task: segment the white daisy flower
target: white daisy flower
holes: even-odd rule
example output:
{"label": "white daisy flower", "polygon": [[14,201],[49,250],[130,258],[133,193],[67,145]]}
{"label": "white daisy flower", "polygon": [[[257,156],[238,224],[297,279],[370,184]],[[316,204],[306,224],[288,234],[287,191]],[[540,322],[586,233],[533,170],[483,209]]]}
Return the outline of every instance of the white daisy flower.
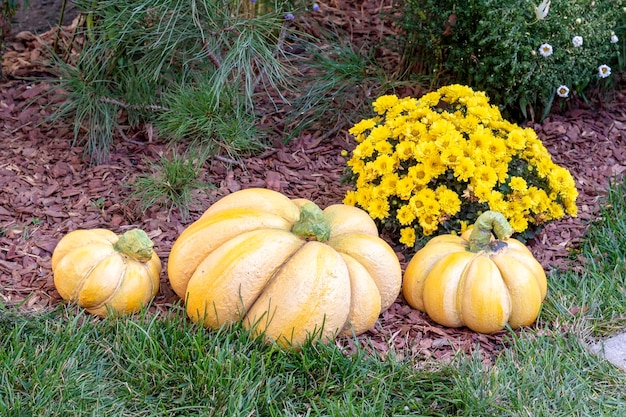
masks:
{"label": "white daisy flower", "polygon": [[574,46],[575,47],[579,47],[583,45],[583,38],[580,36],[575,36],[572,38],[572,42]]}
{"label": "white daisy flower", "polygon": [[547,43],[545,43],[540,46],[539,51],[540,54],[545,57],[549,57],[553,53],[553,49],[551,45]]}
{"label": "white daisy flower", "polygon": [[607,65],[603,65],[605,64],[598,66],[598,74],[600,78],[606,78],[611,75],[611,68]]}
{"label": "white daisy flower", "polygon": [[568,97],[570,91],[568,87],[564,85],[560,85],[557,89],[557,94],[561,97],[565,98]]}

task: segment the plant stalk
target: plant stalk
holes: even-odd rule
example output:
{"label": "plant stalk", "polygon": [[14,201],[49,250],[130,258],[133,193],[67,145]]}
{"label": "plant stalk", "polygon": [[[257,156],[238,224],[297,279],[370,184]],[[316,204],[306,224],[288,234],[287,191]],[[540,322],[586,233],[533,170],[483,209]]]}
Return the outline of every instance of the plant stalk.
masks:
{"label": "plant stalk", "polygon": [[299,220],[295,222],[292,227],[291,232],[300,237],[307,240],[313,240],[321,242],[326,242],[330,237],[330,226],[325,218],[322,210],[315,203],[307,203],[302,206]]}
{"label": "plant stalk", "polygon": [[124,233],[113,245],[115,250],[128,256],[131,258],[141,262],[148,262],[152,257],[154,244],[145,232],[140,229],[133,229]]}
{"label": "plant stalk", "polygon": [[490,249],[491,240],[493,232],[498,240],[508,239],[512,235],[514,231],[506,219],[501,213],[494,211],[486,211],[478,217],[470,234],[468,247],[469,251],[477,253],[478,252]]}

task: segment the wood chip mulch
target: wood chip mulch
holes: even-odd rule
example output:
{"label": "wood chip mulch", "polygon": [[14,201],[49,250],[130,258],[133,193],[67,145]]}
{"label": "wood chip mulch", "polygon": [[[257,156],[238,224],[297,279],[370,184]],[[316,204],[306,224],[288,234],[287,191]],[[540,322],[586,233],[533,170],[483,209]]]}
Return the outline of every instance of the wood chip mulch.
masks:
{"label": "wood chip mulch", "polygon": [[[138,226],[148,232],[165,267],[161,279],[161,289],[151,308],[164,313],[180,302],[169,286],[166,273],[167,258],[172,244],[183,229],[220,196],[246,187],[265,187],[279,191],[291,197],[307,197],[323,207],[341,201],[347,188],[339,183],[346,163],[340,154],[342,149],[351,149],[354,145],[351,136],[342,129],[334,138],[322,138],[309,133],[285,145],[278,145],[257,156],[232,164],[216,159],[206,162],[201,178],[217,187],[208,193],[199,192],[188,218],[184,218],[175,210],[171,212],[157,208],[142,212],[137,203],[129,199],[129,190],[126,186],[138,176],[151,172],[151,164],[172,150],[164,143],[139,135],[140,144],[118,139],[114,144],[107,164],[92,165],[84,160],[82,147],[72,146],[73,126],[69,123],[51,123],[45,120],[53,109],[45,106],[62,100],[62,96],[44,95],[49,86],[40,82],[30,82],[18,79],[34,71],[43,38],[23,35],[10,44],[4,59],[5,71],[11,79],[0,85],[0,193],[0,301],[6,305],[19,305],[25,312],[52,308],[62,302],[54,287],[50,264],[51,255],[59,239],[72,230],[103,227],[119,233]],[[579,270],[585,266],[571,253],[581,242],[588,226],[597,217],[610,180],[626,172],[626,94],[622,84],[612,99],[592,108],[581,105],[562,114],[553,114],[543,122],[531,125],[550,151],[555,162],[569,169],[575,178],[580,194],[578,201],[579,216],[550,223],[528,246],[546,270],[570,269]],[[448,360],[459,352],[471,352],[479,348],[486,359],[492,357],[505,347],[503,333],[483,336],[464,329],[448,329],[433,323],[423,314],[410,308],[400,297],[392,307],[382,314],[376,326],[356,340],[340,340],[336,342],[350,352],[355,342],[383,356],[392,349],[397,355]],[[405,255],[398,253],[404,265]]]}

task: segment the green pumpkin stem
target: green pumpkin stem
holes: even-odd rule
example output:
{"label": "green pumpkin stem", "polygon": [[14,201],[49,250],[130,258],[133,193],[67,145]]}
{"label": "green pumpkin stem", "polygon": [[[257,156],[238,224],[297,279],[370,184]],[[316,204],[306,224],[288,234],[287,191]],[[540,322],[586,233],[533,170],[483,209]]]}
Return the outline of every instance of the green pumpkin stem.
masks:
{"label": "green pumpkin stem", "polygon": [[299,220],[294,223],[290,231],[301,238],[308,240],[315,240],[321,242],[326,242],[330,236],[330,226],[325,218],[322,210],[315,203],[306,203],[301,208],[300,216]]}
{"label": "green pumpkin stem", "polygon": [[494,211],[486,211],[478,217],[470,234],[468,248],[472,252],[477,252],[489,249],[491,246],[491,237],[493,232],[498,240],[508,239],[514,231],[506,219],[501,213]]}
{"label": "green pumpkin stem", "polygon": [[154,244],[143,230],[139,229],[134,229],[126,232],[113,244],[115,250],[128,256],[131,258],[141,262],[148,262],[152,257]]}

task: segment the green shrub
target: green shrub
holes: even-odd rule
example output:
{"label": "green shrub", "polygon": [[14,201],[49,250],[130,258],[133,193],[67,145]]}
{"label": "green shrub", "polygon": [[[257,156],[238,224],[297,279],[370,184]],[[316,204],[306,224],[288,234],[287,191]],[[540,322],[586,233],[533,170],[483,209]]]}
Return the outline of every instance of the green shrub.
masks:
{"label": "green shrub", "polygon": [[[592,87],[611,88],[612,79],[607,68],[623,68],[623,42],[626,35],[624,20],[626,0],[602,1],[573,0],[552,2],[545,16],[537,15],[537,9],[543,6],[527,0],[477,0],[467,1],[445,0],[399,0],[405,12],[401,24],[407,34],[405,54],[410,54],[421,63],[420,67],[487,93],[492,102],[504,107],[506,116],[515,117],[522,115],[532,119],[546,116],[554,104],[560,104],[575,95],[585,98],[585,92]],[[541,49],[542,45],[546,45],[543,55]]]}
{"label": "green shrub", "polygon": [[206,155],[196,153],[192,151],[187,155],[179,155],[175,152],[170,158],[162,154],[159,161],[150,164],[153,173],[138,176],[133,182],[127,185],[131,188],[130,199],[138,201],[139,209],[145,211],[156,206],[163,207],[170,211],[176,207],[185,221],[189,216],[189,207],[193,200],[193,190],[205,191],[210,188],[214,188],[213,184],[203,182],[200,177],[203,164],[206,160]]}
{"label": "green shrub", "polygon": [[[290,4],[282,0],[252,2],[248,1],[204,0],[189,2],[173,2],[169,0],[105,0],[101,1],[77,0],[76,4],[85,19],[77,30],[79,50],[67,62],[59,53],[54,64],[59,86],[67,92],[67,99],[58,110],[56,117],[71,116],[75,121],[75,141],[83,144],[89,157],[97,163],[106,159],[113,135],[120,127],[120,113],[126,115],[125,124],[139,127],[143,123],[155,123],[169,138],[217,142],[213,148],[229,151],[232,144],[236,144],[235,153],[242,149],[258,147],[257,135],[247,127],[256,107],[258,94],[280,93],[290,88],[294,73],[283,57],[282,41],[293,28],[285,13]],[[232,125],[235,118],[244,113],[248,115],[244,121],[243,138],[231,138],[238,131]],[[225,116],[224,105],[237,111]],[[174,120],[191,116],[195,120]]]}

